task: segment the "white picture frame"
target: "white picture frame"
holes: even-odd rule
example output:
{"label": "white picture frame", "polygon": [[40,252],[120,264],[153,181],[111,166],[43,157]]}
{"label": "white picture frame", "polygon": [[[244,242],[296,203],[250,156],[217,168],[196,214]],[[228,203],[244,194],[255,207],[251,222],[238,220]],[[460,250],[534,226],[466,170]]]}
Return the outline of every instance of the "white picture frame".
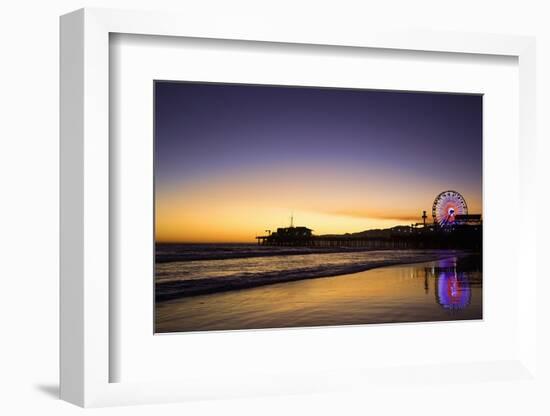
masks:
{"label": "white picture frame", "polygon": [[518,293],[517,306],[520,319],[520,343],[517,356],[505,362],[483,362],[457,366],[451,362],[435,366],[419,366],[415,377],[432,381],[444,367],[467,381],[470,373],[482,371],[504,374],[507,379],[525,380],[536,377],[536,295],[535,242],[536,218],[526,213],[534,201],[535,149],[535,39],[528,37],[483,34],[379,31],[372,28],[331,33],[322,27],[279,27],[255,20],[243,25],[216,18],[207,26],[187,15],[96,9],[82,9],[61,17],[61,340],[61,398],[81,406],[97,406],[178,401],[202,398],[252,396],[256,394],[271,394],[334,391],[342,388],[342,380],[351,376],[358,387],[388,382],[403,375],[394,369],[386,368],[350,374],[348,370],[335,370],[323,380],[312,374],[300,376],[283,373],[268,380],[252,380],[230,384],[231,375],[213,387],[209,380],[192,375],[187,380],[137,383],[111,382],[109,370],[111,362],[116,359],[109,347],[111,298],[109,277],[111,264],[109,257],[110,221],[110,170],[112,161],[109,155],[109,37],[112,33],[320,45],[339,47],[375,48],[462,54],[502,55],[517,57],[519,68],[520,201],[518,257],[527,282]]}

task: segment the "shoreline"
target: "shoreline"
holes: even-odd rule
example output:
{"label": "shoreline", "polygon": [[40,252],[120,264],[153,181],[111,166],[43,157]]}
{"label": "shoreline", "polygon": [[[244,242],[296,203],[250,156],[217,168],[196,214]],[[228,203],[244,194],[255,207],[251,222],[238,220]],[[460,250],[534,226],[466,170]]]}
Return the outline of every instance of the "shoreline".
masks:
{"label": "shoreline", "polygon": [[374,261],[368,264],[351,265],[344,269],[332,270],[313,270],[306,274],[301,271],[273,272],[247,279],[241,278],[226,278],[220,279],[216,278],[196,280],[184,280],[169,282],[155,283],[155,301],[159,303],[171,300],[210,294],[247,289],[281,283],[285,283],[318,278],[342,276],[390,266],[414,264],[443,260],[456,257],[463,258],[479,255],[479,253],[465,252],[450,253],[431,253],[418,256],[407,257],[397,260]]}
{"label": "shoreline", "polygon": [[442,260],[387,266],[330,278],[308,279],[256,287],[245,290],[226,291],[209,295],[182,298],[157,304],[155,308],[155,333],[163,333],[270,329],[281,328],[309,328],[316,327],[421,322],[476,320],[483,319],[482,292],[483,283],[480,257],[471,256],[463,259]]}

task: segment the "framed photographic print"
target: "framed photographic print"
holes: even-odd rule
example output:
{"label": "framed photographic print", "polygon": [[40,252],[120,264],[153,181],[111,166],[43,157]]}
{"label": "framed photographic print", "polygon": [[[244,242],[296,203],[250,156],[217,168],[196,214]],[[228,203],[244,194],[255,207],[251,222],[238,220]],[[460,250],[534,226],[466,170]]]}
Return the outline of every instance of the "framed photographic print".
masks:
{"label": "framed photographic print", "polygon": [[[534,218],[527,214],[534,192],[534,40],[527,37],[369,30],[329,32],[321,25],[281,27],[261,21],[242,20],[239,24],[214,16],[207,26],[188,15],[85,9],[61,18],[61,397],[81,407],[337,391],[374,392],[381,398],[396,390],[406,395],[412,385],[436,384],[445,390],[450,376],[467,389],[505,381],[515,387],[536,386],[536,286]],[[521,226],[507,227],[511,212],[516,213]]]}

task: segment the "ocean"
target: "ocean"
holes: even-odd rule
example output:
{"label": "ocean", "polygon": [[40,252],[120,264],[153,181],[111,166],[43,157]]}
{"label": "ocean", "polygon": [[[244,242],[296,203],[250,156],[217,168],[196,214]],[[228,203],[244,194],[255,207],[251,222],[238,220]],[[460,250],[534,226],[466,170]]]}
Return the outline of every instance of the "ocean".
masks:
{"label": "ocean", "polygon": [[[283,248],[267,248],[261,251],[255,246],[205,246],[206,254],[200,254],[201,260],[196,259],[202,247],[164,247],[158,252],[165,261],[157,263],[156,286],[155,333],[225,330],[354,325],[367,324],[470,320],[483,318],[481,256],[477,254],[453,251],[377,251],[305,252],[297,248],[291,255]],[[247,252],[251,257],[242,257]]]}
{"label": "ocean", "polygon": [[273,247],[243,244],[158,244],[156,248],[155,284],[156,290],[155,296],[158,302],[170,299],[243,289],[271,284],[316,278],[351,274],[375,268],[399,264],[416,263],[458,257],[464,257],[464,253],[453,250],[397,250],[327,249],[300,247]]}

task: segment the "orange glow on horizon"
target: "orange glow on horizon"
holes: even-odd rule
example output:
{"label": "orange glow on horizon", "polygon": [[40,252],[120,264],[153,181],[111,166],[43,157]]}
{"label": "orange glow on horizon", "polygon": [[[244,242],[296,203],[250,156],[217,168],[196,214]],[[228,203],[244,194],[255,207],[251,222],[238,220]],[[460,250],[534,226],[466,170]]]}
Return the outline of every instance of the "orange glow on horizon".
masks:
{"label": "orange glow on horizon", "polygon": [[[289,226],[292,211],[295,226],[306,226],[313,229],[315,235],[352,233],[377,228],[387,228],[397,225],[408,225],[421,222],[422,209],[426,211],[431,222],[431,206],[436,195],[442,190],[452,187],[425,179],[421,189],[385,173],[372,174],[341,171],[337,174],[309,169],[297,170],[253,172],[242,171],[220,177],[205,178],[202,182],[171,184],[157,187],[156,195],[156,242],[216,243],[229,242],[254,243],[256,235],[264,235],[266,230],[274,231],[279,227]],[[462,190],[471,213],[481,213],[481,192],[474,190]]]}

